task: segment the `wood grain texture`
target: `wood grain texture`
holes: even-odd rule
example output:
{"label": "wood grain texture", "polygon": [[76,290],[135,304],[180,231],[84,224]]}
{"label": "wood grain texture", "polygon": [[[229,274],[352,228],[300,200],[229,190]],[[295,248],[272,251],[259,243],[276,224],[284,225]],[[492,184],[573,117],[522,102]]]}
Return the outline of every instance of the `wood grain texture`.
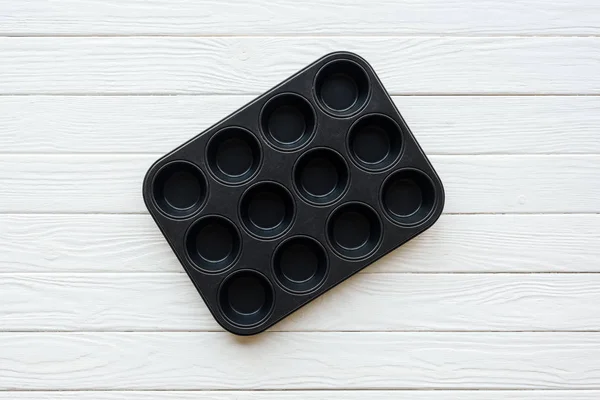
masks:
{"label": "wood grain texture", "polygon": [[[444,182],[446,194],[445,212],[452,213],[578,212],[583,213],[595,213],[600,211],[600,187],[592,183],[600,181],[600,155],[558,156],[448,156],[438,155],[429,158]],[[141,191],[143,177],[150,166],[159,157],[150,155],[5,155],[0,160],[0,212],[9,213],[32,212],[117,212],[145,212]]]}
{"label": "wood grain texture", "polygon": [[270,88],[313,61],[331,51],[346,50],[357,52],[371,62],[390,94],[553,94],[600,94],[600,37],[490,37],[486,38],[416,37],[207,37],[189,38],[167,37],[108,37],[12,38],[0,37],[0,94],[78,94],[82,93],[129,94],[205,94],[209,93],[234,94],[258,94]]}
{"label": "wood grain texture", "polygon": [[[134,153],[147,152],[166,153],[252,100],[251,96],[0,96],[0,153]],[[474,96],[396,96],[393,100],[427,154],[557,154],[600,153],[600,112],[600,97],[586,96],[582,97],[544,96],[540,97]]]}
{"label": "wood grain texture", "polygon": [[343,391],[320,390],[316,391],[292,390],[282,391],[109,391],[88,391],[66,392],[62,391],[8,392],[0,392],[0,400],[324,400],[422,400],[479,400],[483,399],[490,400],[597,400],[600,396],[600,391],[594,390],[577,391],[573,390],[528,390],[524,391],[514,390],[489,391],[481,390],[472,391],[460,390],[447,391],[443,390],[425,391],[403,390],[377,390]]}
{"label": "wood grain texture", "polygon": [[[566,275],[544,274],[383,274],[363,274],[350,279],[273,327],[270,331],[594,331],[600,329],[600,314],[596,311],[600,300],[600,274],[570,274]],[[0,290],[0,318],[2,331],[221,331],[185,274],[134,274],[45,274],[3,275]]]}
{"label": "wood grain texture", "polygon": [[193,1],[142,0],[118,1],[71,0],[56,2],[38,0],[18,1],[2,0],[0,4],[3,11],[0,17],[0,35],[129,35],[133,34],[216,35],[365,34],[434,34],[438,33],[461,34],[600,34],[600,25],[594,16],[600,14],[600,7],[593,1],[577,0],[561,3],[549,3],[538,0],[529,0],[508,3],[495,0],[478,1],[460,0],[443,1],[437,0],[403,2],[380,0],[375,8],[362,0],[330,1],[306,0],[301,2],[286,0],[248,2],[240,0],[217,1],[213,0]]}
{"label": "wood grain texture", "polygon": [[259,336],[242,338],[226,333],[0,333],[0,358],[3,376],[0,385],[1,390],[124,389],[287,389],[420,389],[598,389],[600,385],[600,333],[327,333],[321,332],[299,333],[266,333]]}
{"label": "wood grain texture", "polygon": [[[545,1],[541,0],[375,0],[255,0],[0,0],[0,400],[365,400],[566,400],[600,399],[600,187],[600,2],[592,0]],[[154,160],[324,54],[336,50],[353,50],[370,61],[444,181],[447,194],[446,212],[434,227],[261,335],[249,338],[236,337],[219,329],[141,202],[141,179]]]}
{"label": "wood grain texture", "polygon": [[[600,272],[600,215],[443,215],[432,228],[366,269],[366,273],[442,272]],[[180,264],[149,215],[0,215],[0,271],[7,273],[27,273],[148,272],[184,272]]]}

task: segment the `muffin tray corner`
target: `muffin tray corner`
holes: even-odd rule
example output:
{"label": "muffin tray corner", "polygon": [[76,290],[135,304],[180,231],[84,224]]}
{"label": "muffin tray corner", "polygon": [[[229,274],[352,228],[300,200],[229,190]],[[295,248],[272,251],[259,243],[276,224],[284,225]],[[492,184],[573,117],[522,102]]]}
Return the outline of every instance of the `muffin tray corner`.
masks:
{"label": "muffin tray corner", "polygon": [[444,191],[441,181],[370,65],[358,55],[347,52],[336,52],[324,56],[155,162],[146,174],[143,185],[143,197],[149,211],[217,322],[225,329],[240,336],[259,333],[433,225],[444,208]]}

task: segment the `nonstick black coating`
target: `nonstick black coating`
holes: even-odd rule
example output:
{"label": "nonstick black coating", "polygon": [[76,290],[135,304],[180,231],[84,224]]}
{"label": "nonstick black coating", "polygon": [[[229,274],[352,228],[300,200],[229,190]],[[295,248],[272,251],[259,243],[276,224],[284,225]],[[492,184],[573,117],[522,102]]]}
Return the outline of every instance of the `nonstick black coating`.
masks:
{"label": "nonstick black coating", "polygon": [[353,53],[335,52],[323,57],[160,159],[147,172],[143,186],[143,197],[149,211],[216,320],[225,329],[240,336],[259,333],[433,225],[443,211],[444,191],[441,181],[372,68],[365,60]]}

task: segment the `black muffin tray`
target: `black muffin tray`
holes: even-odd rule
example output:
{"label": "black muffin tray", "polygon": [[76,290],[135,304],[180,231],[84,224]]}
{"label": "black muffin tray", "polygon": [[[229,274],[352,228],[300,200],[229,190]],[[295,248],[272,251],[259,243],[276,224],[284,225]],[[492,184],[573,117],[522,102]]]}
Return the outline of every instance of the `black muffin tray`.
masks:
{"label": "black muffin tray", "polygon": [[364,59],[352,53],[336,52],[323,57],[160,159],[147,172],[143,185],[143,197],[149,211],[214,317],[223,328],[235,334],[246,335],[259,333],[425,230],[437,220],[444,206],[444,191],[442,183],[372,68]]}

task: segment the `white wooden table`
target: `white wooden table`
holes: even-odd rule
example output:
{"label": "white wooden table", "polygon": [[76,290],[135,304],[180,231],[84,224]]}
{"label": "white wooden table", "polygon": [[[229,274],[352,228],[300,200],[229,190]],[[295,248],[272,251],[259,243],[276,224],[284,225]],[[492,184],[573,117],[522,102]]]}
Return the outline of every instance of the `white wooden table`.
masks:
{"label": "white wooden table", "polygon": [[[0,0],[0,400],[123,400],[260,400],[442,400],[507,399],[544,400],[600,398],[600,1],[594,0],[547,1],[454,0],[336,0],[325,3],[315,0]],[[431,230],[261,335],[248,338],[236,337],[219,329],[144,208],[140,192],[143,175],[153,160],[325,53],[335,50],[354,50],[371,62],[444,181],[447,194],[445,213]]]}

